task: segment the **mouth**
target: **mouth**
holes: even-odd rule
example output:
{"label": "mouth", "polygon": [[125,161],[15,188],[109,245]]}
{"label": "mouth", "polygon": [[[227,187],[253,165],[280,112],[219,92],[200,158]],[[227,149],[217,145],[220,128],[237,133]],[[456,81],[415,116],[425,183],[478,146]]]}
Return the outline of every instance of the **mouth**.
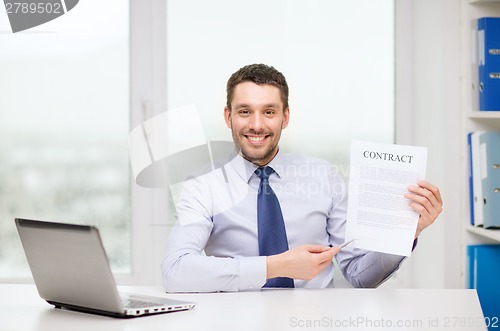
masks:
{"label": "mouth", "polygon": [[247,140],[253,145],[260,145],[264,143],[266,143],[265,142],[269,136],[267,135],[244,135]]}

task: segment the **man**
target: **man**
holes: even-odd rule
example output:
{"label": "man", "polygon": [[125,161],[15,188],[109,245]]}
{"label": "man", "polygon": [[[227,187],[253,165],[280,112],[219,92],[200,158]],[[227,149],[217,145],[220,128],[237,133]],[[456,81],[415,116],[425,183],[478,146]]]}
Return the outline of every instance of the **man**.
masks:
{"label": "man", "polygon": [[[338,246],[344,241],[347,207],[346,187],[342,179],[325,160],[283,154],[279,149],[280,132],[289,124],[288,87],[284,76],[274,68],[263,64],[253,64],[241,68],[230,77],[227,84],[227,102],[224,112],[225,123],[231,130],[238,154],[220,169],[187,181],[176,207],[177,223],[170,234],[162,267],[165,290],[173,292],[193,292],[234,291],[259,289],[264,286],[321,288],[333,286],[333,258],[335,257],[345,278],[355,287],[376,287],[392,275],[399,267],[405,257],[346,247],[341,250]],[[420,214],[414,245],[421,231],[434,222],[442,209],[442,201],[438,188],[422,180],[405,195],[413,209]],[[265,222],[280,220],[282,229],[276,235],[261,222],[267,212],[277,208],[277,212]],[[285,244],[274,253],[267,253],[263,247],[284,240]],[[271,193],[278,206],[264,205],[264,201]],[[271,236],[266,245],[260,242]]]}

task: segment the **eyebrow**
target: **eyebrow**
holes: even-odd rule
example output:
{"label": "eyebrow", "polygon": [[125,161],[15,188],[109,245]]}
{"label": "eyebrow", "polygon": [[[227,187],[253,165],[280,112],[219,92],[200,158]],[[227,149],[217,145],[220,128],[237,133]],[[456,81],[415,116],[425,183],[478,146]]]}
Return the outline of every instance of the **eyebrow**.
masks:
{"label": "eyebrow", "polygon": [[[247,108],[251,108],[253,107],[249,104],[245,103],[240,103],[242,104],[236,104],[234,108],[236,109]],[[280,108],[279,104],[271,103],[263,105],[263,108]]]}

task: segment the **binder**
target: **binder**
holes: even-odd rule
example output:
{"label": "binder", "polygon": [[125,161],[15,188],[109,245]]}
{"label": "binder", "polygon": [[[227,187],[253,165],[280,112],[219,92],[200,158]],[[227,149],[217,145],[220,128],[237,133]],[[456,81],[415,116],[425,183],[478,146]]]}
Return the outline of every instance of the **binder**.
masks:
{"label": "binder", "polygon": [[470,132],[467,134],[468,158],[468,164],[469,174],[468,178],[469,190],[469,202],[470,220],[470,224],[473,225],[475,224],[474,213],[474,197],[473,182],[473,178],[472,171],[473,173],[472,164],[472,151],[471,138],[473,134],[474,133]]}
{"label": "binder", "polygon": [[482,192],[483,204],[483,212],[484,228],[500,228],[500,132],[487,131],[479,134],[479,146],[480,168]]}
{"label": "binder", "polygon": [[468,288],[472,289],[476,289],[486,322],[490,330],[495,330],[492,321],[498,321],[500,314],[500,304],[498,304],[500,296],[500,245],[471,245],[467,247],[468,269]]}
{"label": "binder", "polygon": [[479,111],[479,93],[480,95],[479,88],[479,62],[478,64],[479,59],[478,34],[478,20],[476,19],[471,21],[471,29],[472,33],[471,34],[472,38],[471,43],[472,50],[471,63],[471,85],[472,89],[471,100],[471,104],[470,104],[472,112]]}
{"label": "binder", "polygon": [[500,17],[484,17],[477,20],[477,46],[478,62],[479,84],[479,111],[500,111]]}
{"label": "binder", "polygon": [[470,153],[471,161],[470,161],[472,181],[472,188],[470,189],[472,192],[472,201],[471,208],[473,212],[473,218],[472,222],[474,226],[480,227],[484,227],[484,203],[482,181],[481,171],[480,148],[480,136],[486,132],[483,131],[472,132],[470,138]]}

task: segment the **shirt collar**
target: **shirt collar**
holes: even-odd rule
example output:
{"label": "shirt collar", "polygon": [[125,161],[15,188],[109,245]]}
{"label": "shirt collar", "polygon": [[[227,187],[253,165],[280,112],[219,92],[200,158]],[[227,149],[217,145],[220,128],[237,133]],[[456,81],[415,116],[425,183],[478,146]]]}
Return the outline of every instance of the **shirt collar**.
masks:
{"label": "shirt collar", "polygon": [[[247,160],[242,157],[240,153],[235,157],[230,162],[233,167],[236,171],[240,177],[248,183],[258,166]],[[267,166],[270,166],[280,178],[283,176],[285,167],[284,166],[284,159],[283,154],[278,149],[278,153],[275,156]]]}

